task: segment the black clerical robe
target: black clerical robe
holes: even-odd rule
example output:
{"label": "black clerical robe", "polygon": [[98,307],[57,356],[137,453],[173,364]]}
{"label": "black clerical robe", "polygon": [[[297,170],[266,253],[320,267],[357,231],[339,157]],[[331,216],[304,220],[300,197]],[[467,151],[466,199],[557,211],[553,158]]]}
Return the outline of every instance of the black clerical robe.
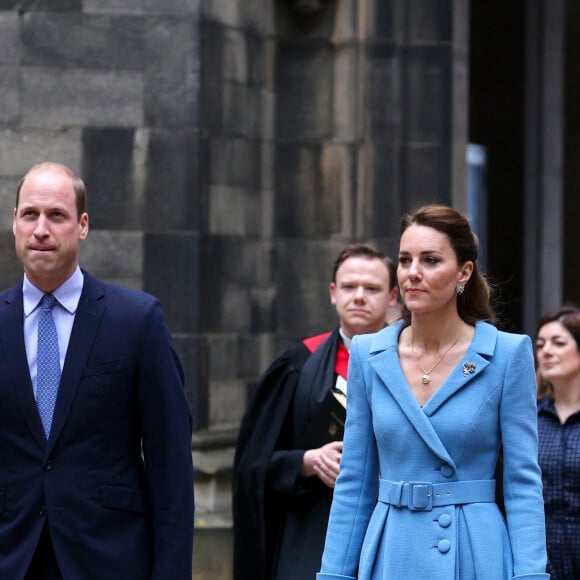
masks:
{"label": "black clerical robe", "polygon": [[[335,365],[339,334],[337,329],[322,340],[306,340],[291,347],[273,362],[263,376],[241,424],[234,463],[233,484],[234,548],[234,580],[301,580],[314,577],[320,565],[333,491],[315,477],[303,478],[299,473],[305,450],[319,447],[334,437],[328,433],[328,396],[336,381]],[[334,438],[341,439],[342,432],[339,426]]]}

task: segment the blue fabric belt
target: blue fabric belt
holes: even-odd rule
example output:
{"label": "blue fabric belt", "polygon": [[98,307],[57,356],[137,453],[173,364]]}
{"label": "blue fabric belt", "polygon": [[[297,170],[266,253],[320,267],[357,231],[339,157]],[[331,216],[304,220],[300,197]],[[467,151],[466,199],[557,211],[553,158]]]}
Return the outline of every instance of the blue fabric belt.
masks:
{"label": "blue fabric belt", "polygon": [[451,505],[486,502],[495,502],[495,480],[469,480],[434,484],[427,482],[396,482],[380,479],[379,501],[398,507],[405,507],[412,511],[430,511],[433,507]]}

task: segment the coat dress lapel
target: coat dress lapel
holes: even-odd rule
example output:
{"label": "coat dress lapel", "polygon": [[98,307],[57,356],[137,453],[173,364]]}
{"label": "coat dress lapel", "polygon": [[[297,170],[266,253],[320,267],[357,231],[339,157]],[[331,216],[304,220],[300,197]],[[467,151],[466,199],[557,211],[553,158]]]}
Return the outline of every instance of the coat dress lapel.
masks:
{"label": "coat dress lapel", "polygon": [[429,418],[452,396],[467,385],[484,370],[489,363],[487,358],[493,354],[497,337],[497,328],[482,322],[476,324],[475,333],[471,344],[464,356],[448,378],[427,402],[423,408],[419,405],[409,386],[401,366],[397,347],[399,335],[402,329],[402,323],[394,324],[385,332],[377,333],[371,345],[369,363],[376,373],[377,377],[386,387],[404,414],[428,447],[439,457],[455,469],[455,464],[435,431]]}

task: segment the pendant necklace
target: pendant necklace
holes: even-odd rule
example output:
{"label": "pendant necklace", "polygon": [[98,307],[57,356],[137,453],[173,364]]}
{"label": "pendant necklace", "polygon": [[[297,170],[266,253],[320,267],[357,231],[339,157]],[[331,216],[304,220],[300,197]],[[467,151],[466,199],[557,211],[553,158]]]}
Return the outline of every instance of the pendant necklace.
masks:
{"label": "pendant necklace", "polygon": [[461,332],[456,338],[454,342],[445,350],[441,356],[431,368],[427,372],[423,369],[415,352],[413,341],[411,341],[411,348],[413,356],[418,367],[423,373],[422,379],[422,383],[426,385],[431,381],[431,374],[441,362],[448,353],[457,343],[461,335]]}

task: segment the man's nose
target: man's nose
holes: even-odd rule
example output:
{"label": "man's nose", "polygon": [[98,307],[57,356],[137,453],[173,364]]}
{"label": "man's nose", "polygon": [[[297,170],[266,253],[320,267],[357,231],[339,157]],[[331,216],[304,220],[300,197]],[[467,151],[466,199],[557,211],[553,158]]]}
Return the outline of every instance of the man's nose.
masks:
{"label": "man's nose", "polygon": [[36,225],[34,230],[34,234],[38,237],[45,237],[49,232],[48,221],[45,216],[40,215],[36,221]]}
{"label": "man's nose", "polygon": [[365,292],[363,287],[362,286],[358,286],[356,289],[355,294],[355,298],[359,299],[364,299],[365,295]]}

